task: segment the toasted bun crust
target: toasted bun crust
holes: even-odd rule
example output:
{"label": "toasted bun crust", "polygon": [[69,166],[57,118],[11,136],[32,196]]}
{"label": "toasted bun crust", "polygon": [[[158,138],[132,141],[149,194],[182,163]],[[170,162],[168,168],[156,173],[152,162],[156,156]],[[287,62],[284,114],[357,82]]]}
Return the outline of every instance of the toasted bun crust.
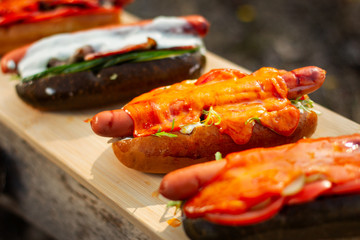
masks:
{"label": "toasted bun crust", "polygon": [[127,63],[103,69],[95,74],[89,71],[67,74],[40,79],[16,85],[16,89],[17,93],[22,100],[34,107],[43,110],[64,110],[81,109],[101,106],[127,100],[158,87],[175,83],[184,79],[195,79],[199,77],[205,64],[205,57],[199,52],[189,54],[185,54],[180,56],[150,61],[134,63]]}
{"label": "toasted bun crust", "polygon": [[221,134],[216,126],[204,127],[198,127],[189,135],[178,133],[174,133],[179,136],[175,138],[150,136],[121,140],[112,144],[113,151],[118,159],[126,166],[143,172],[156,173],[165,173],[194,164],[209,161],[215,159],[214,154],[219,151],[224,156],[229,153],[257,147],[270,147],[295,142],[304,137],[309,137],[315,132],[317,124],[317,115],[313,112],[304,112],[301,116],[298,126],[294,133],[288,137],[280,135],[261,125],[256,123],[253,130],[253,134],[249,142],[243,145],[237,145],[227,134]]}
{"label": "toasted bun crust", "polygon": [[120,11],[114,11],[112,12],[106,12],[94,13],[90,16],[86,15],[69,16],[56,18],[50,20],[31,23],[20,23],[9,26],[0,27],[0,55],[1,55],[11,50],[47,36],[59,33],[70,32],[96,27],[109,24],[115,24],[120,23]]}

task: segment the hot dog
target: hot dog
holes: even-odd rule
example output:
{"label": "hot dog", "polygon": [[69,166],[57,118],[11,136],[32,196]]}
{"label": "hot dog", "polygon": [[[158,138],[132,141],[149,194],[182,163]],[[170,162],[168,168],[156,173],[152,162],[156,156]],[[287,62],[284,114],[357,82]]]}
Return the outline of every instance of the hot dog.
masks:
{"label": "hot dog", "polygon": [[64,32],[69,32],[96,27],[104,25],[120,23],[120,16],[123,6],[131,2],[131,0],[109,1],[87,0],[62,0],[58,1],[50,0],[36,0],[18,1],[4,0],[0,2],[0,42],[1,46],[0,55],[1,55],[11,50],[47,36]]}
{"label": "hot dog", "polygon": [[357,218],[360,212],[359,198],[360,164],[360,133],[346,136],[327,138],[301,140],[296,143],[266,149],[260,148],[229,154],[224,159],[196,165],[174,171],[166,175],[162,180],[159,191],[165,197],[174,200],[185,200],[182,206],[184,219],[183,226],[188,236],[192,239],[334,239],[352,237],[358,237],[360,233]]}
{"label": "hot dog", "polygon": [[42,110],[62,110],[94,107],[122,101],[164,84],[170,84],[188,78],[195,78],[199,76],[205,63],[204,48],[201,37],[205,36],[209,25],[203,17],[194,15],[182,17],[160,17],[153,20],[146,20],[133,24],[106,27],[66,34],[55,35],[41,40],[30,45],[14,50],[3,57],[1,61],[2,71],[6,73],[18,73],[23,80],[16,87],[18,95],[27,103]]}
{"label": "hot dog", "polygon": [[[325,78],[325,71],[316,67],[305,67],[289,72],[272,68],[263,68],[249,75],[233,69],[215,69],[203,75],[196,81],[187,81],[167,87],[161,87],[134,99],[121,109],[99,113],[92,118],[91,125],[94,132],[101,136],[119,138],[134,136],[133,138],[113,142],[113,149],[116,155],[122,163],[131,168],[146,172],[162,173],[193,164],[210,160],[215,152],[219,151],[225,154],[232,152],[260,146],[267,147],[293,142],[303,137],[310,137],[316,128],[317,116],[313,111],[300,111],[287,99],[290,97],[296,99],[304,98],[306,102],[306,95],[321,86]],[[159,137],[158,132],[175,134],[170,136]],[[187,127],[195,127],[191,133],[185,133]]]}
{"label": "hot dog", "polygon": [[[102,112],[94,116],[91,124],[93,131],[97,134],[101,136],[108,137],[125,137],[132,136],[134,129],[134,124],[132,118],[122,109],[115,110]],[[325,78],[325,72],[318,68],[314,67],[306,67],[287,72],[284,71],[283,77],[287,85],[288,91],[287,98],[291,99],[295,99],[302,96],[310,93],[314,91],[321,86]]]}

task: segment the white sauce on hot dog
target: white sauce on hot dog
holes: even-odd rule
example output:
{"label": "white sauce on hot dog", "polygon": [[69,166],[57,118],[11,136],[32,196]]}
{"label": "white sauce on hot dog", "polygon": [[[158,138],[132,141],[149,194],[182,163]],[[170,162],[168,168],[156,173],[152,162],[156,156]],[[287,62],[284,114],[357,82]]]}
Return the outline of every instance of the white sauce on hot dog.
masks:
{"label": "white sauce on hot dog", "polygon": [[146,42],[148,37],[154,39],[157,43],[157,48],[161,49],[174,47],[194,45],[204,47],[200,36],[184,32],[184,27],[190,25],[185,19],[174,17],[158,17],[148,24],[141,26],[127,26],[110,29],[101,29],[88,31],[84,31],[70,34],[60,34],[45,38],[33,44],[27,51],[24,57],[18,64],[18,71],[22,77],[27,77],[45,70],[48,63],[51,58],[56,58],[60,60],[65,60],[71,57],[76,50],[86,45],[91,45],[96,52],[106,52],[118,50],[127,46]]}

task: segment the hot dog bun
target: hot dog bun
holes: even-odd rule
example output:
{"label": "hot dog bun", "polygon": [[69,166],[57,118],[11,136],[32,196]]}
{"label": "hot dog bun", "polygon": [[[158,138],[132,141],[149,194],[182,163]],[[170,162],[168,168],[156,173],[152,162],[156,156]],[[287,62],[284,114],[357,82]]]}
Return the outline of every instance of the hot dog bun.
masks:
{"label": "hot dog bun", "polygon": [[236,144],[228,135],[220,133],[217,127],[213,126],[207,127],[198,127],[189,135],[179,133],[175,132],[176,138],[150,136],[133,138],[114,142],[112,146],[114,153],[121,163],[130,168],[145,172],[154,173],[164,173],[198,163],[214,160],[214,154],[219,151],[224,155],[233,152],[258,147],[270,147],[295,142],[304,137],[310,137],[316,129],[317,123],[317,114],[313,112],[305,112],[301,114],[298,126],[293,134],[289,136],[282,136],[269,129],[257,123],[254,125],[253,134],[249,142],[245,144],[241,145]]}
{"label": "hot dog bun", "polygon": [[[95,13],[90,16],[88,15],[71,16],[59,18],[50,19],[46,21],[37,22],[31,23],[27,23],[17,24],[10,26],[0,27],[0,42],[1,46],[0,55],[4,54],[9,51],[47,36],[53,35],[53,34],[69,32],[96,27],[109,24],[116,24],[120,23],[120,12],[102,12],[98,13]],[[91,21],[88,19],[91,18]]]}
{"label": "hot dog bun", "polygon": [[[196,78],[200,75],[205,64],[205,57],[199,52],[189,54],[185,54],[180,56],[152,61],[135,63],[128,63],[103,69],[99,73],[95,74],[90,71],[59,75],[40,79],[35,81],[16,84],[16,90],[18,95],[23,101],[36,108],[42,110],[67,110],[80,109],[105,105],[125,100],[157,87],[177,82],[185,78]],[[56,91],[51,95],[45,89],[53,89]],[[195,71],[188,71],[193,68]],[[194,69],[194,65],[199,67]],[[112,76],[116,76],[115,80]]]}

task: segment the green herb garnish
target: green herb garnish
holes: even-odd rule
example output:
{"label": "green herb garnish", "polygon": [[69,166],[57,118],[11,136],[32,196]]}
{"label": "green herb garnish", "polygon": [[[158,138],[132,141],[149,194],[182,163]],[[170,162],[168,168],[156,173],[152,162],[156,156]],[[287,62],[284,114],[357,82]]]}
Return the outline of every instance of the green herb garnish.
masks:
{"label": "green herb garnish", "polygon": [[133,52],[126,53],[124,54],[105,57],[87,61],[81,62],[65,65],[57,66],[49,68],[42,72],[23,78],[21,82],[26,82],[36,80],[41,78],[63,74],[80,72],[89,70],[94,71],[98,71],[103,68],[109,67],[123,63],[128,62],[141,62],[148,61],[186,54],[187,53],[192,53],[198,51],[199,47],[196,47],[191,49],[177,49],[171,50],[167,49],[161,50],[153,50]]}
{"label": "green herb garnish", "polygon": [[215,160],[219,160],[222,159],[222,154],[220,152],[216,152],[215,155]]}
{"label": "green herb garnish", "polygon": [[[208,116],[204,119],[206,120],[201,121],[202,124],[206,126],[211,126],[212,124],[217,125],[219,125],[221,122],[221,118],[219,114],[215,111],[214,112],[212,105],[209,109],[209,111],[203,110],[203,114],[207,115]],[[218,121],[215,121],[216,120]]]}
{"label": "green herb garnish", "polygon": [[251,122],[255,121],[259,123],[261,123],[260,120],[260,118],[258,117],[252,117],[248,119],[247,119],[245,123],[245,125],[246,125]]}
{"label": "green herb garnish", "polygon": [[161,128],[160,126],[157,132],[157,133],[151,135],[153,135],[159,137],[165,136],[170,137],[177,137],[177,135],[175,134],[168,133],[161,130]]}
{"label": "green herb garnish", "polygon": [[167,204],[167,208],[174,207],[176,207],[174,214],[174,216],[181,207],[182,203],[182,201],[180,200],[176,201],[169,201]]}
{"label": "green herb garnish", "polygon": [[175,118],[173,118],[172,122],[172,126],[171,130],[172,132],[175,126]]}
{"label": "green herb garnish", "polygon": [[293,105],[300,110],[301,113],[305,112],[303,111],[309,112],[313,111],[318,114],[321,113],[311,108],[315,107],[313,106],[314,102],[309,98],[305,99],[300,99],[303,97],[299,97],[294,100],[290,100],[292,104]]}

